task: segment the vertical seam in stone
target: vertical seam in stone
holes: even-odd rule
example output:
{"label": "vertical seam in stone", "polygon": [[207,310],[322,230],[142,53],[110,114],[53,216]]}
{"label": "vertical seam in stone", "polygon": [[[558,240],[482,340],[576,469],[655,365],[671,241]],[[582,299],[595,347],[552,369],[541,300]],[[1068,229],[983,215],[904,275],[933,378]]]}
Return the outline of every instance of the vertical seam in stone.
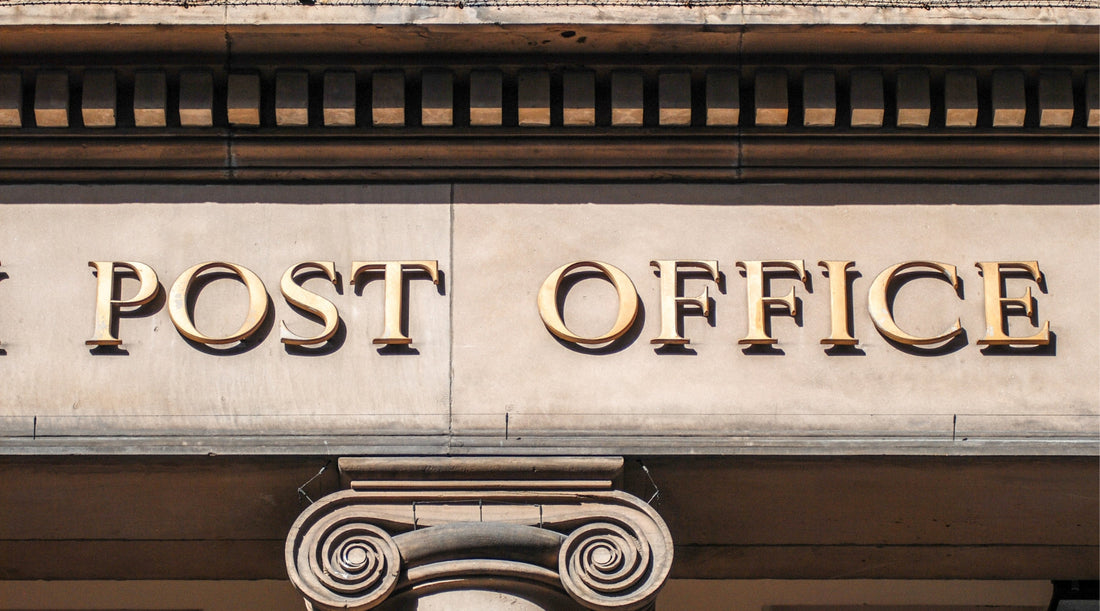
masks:
{"label": "vertical seam in stone", "polygon": [[745,30],[747,26],[745,18],[745,6],[743,2],[740,7],[741,15],[741,28],[738,34],[737,49],[737,70],[738,74],[736,95],[738,99],[738,119],[736,127],[736,157],[734,161],[734,179],[738,181],[742,178],[743,152],[743,122],[746,115],[740,101],[741,93],[741,84],[744,79],[744,66],[743,43]]}
{"label": "vertical seam in stone", "polygon": [[[232,48],[231,37],[228,27],[229,21],[228,12],[229,4],[226,0],[223,4],[223,30],[225,49],[224,72],[227,78],[231,71],[232,59]],[[225,134],[225,171],[228,178],[235,178],[235,166],[233,150],[233,131],[227,123]],[[212,118],[212,123],[216,125],[213,115],[214,108],[217,108],[217,103],[211,108]],[[228,102],[228,89],[226,94]]]}
{"label": "vertical seam in stone", "polygon": [[455,184],[452,180],[449,185],[450,190],[449,197],[449,234],[448,275],[445,287],[447,291],[448,305],[448,391],[447,401],[448,411],[446,451],[449,456],[451,452],[451,445],[453,438],[453,416],[454,362],[454,280],[453,276],[455,256],[454,250],[455,218]]}

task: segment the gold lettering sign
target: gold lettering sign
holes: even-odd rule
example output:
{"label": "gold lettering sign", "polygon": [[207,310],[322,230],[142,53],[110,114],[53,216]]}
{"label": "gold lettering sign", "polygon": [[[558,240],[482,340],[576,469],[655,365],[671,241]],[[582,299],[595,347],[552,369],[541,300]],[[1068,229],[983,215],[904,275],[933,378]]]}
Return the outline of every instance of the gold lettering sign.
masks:
{"label": "gold lettering sign", "polygon": [[[248,338],[263,324],[268,312],[268,295],[260,278],[252,271],[242,266],[231,263],[214,261],[200,264],[188,269],[177,278],[169,293],[168,304],[170,317],[179,332],[190,340],[207,345],[220,345],[236,343]],[[228,336],[220,337],[211,337],[203,334],[196,329],[187,306],[192,284],[198,275],[207,270],[219,268],[229,270],[240,278],[247,288],[249,296],[249,304],[247,316],[238,330]]]}
{"label": "gold lettering sign", "polygon": [[[627,275],[615,266],[597,261],[577,261],[563,266],[553,271],[546,279],[538,292],[537,303],[540,316],[548,330],[557,337],[565,341],[582,344],[604,344],[622,337],[633,325],[638,312],[638,297],[635,287]],[[595,337],[580,336],[567,329],[557,305],[561,284],[566,274],[576,269],[586,267],[593,268],[601,272],[612,284],[617,292],[619,305],[616,319],[608,333]]]}
{"label": "gold lettering sign", "polygon": [[777,340],[768,335],[766,328],[770,306],[784,305],[792,317],[798,317],[797,302],[794,287],[783,297],[764,296],[766,268],[774,268],[787,269],[796,272],[804,285],[808,280],[802,260],[770,260],[766,261],[737,261],[736,265],[746,271],[749,332],[745,337],[739,340],[738,344],[761,345],[777,344]]}
{"label": "gold lettering sign", "polygon": [[[548,331],[565,342],[593,345],[606,344],[622,338],[636,324],[641,302],[632,280],[619,268],[601,261],[585,260],[568,263],[551,272],[539,288],[537,299],[539,314]],[[250,338],[263,324],[269,312],[269,297],[261,279],[251,270],[233,263],[214,261],[191,266],[177,278],[168,294],[168,311],[173,324],[183,336],[197,343],[212,345],[230,344]],[[1045,294],[1045,279],[1037,261],[1014,260],[1006,261],[982,261],[975,264],[983,280],[986,331],[978,346],[1044,346],[1051,342],[1050,321],[1038,322],[1036,304],[1030,285],[1018,297],[1007,297],[1006,280],[1035,282]],[[118,325],[125,308],[138,308],[154,301],[160,290],[156,272],[147,264],[131,261],[89,261],[97,278],[94,333],[85,343],[94,346],[121,346]],[[891,265],[876,276],[867,293],[867,308],[874,326],[885,338],[910,347],[944,344],[964,332],[958,316],[946,331],[930,336],[916,336],[900,328],[894,317],[893,302],[898,287],[908,279],[902,272],[915,271],[945,279],[962,299],[960,279],[955,265],[935,261],[915,260]],[[663,345],[685,345],[690,343],[683,330],[684,307],[693,305],[705,317],[711,314],[709,285],[694,296],[682,295],[687,270],[700,270],[710,282],[722,281],[718,260],[663,259],[650,261],[660,279],[660,331],[649,343]],[[801,304],[794,287],[782,296],[768,296],[769,274],[788,270],[809,289],[809,279],[802,260],[736,261],[745,272],[749,330],[737,343],[750,345],[779,343],[768,331],[768,317],[778,313],[798,317]],[[188,306],[202,289],[194,286],[201,273],[214,269],[225,269],[240,279],[249,292],[248,314],[239,328],[227,336],[208,336],[197,329]],[[583,337],[567,327],[559,304],[564,299],[563,284],[571,272],[586,268],[594,269],[614,286],[618,302],[615,321],[606,333]],[[336,285],[339,279],[334,261],[303,261],[287,269],[280,280],[281,294],[290,306],[318,318],[324,329],[308,338],[292,332],[286,321],[280,321],[280,340],[287,345],[306,346],[326,343],[338,332],[341,318],[334,302],[304,288],[305,271],[319,272]],[[365,273],[380,272],[384,282],[383,334],[372,339],[375,344],[411,344],[404,328],[407,273],[424,271],[436,286],[442,277],[436,260],[403,261],[353,261],[349,283],[359,286]],[[834,346],[856,346],[859,341],[854,335],[849,290],[854,260],[820,260],[818,264],[829,281],[830,331],[819,343]],[[1012,315],[1028,317],[1037,332],[1024,336],[1012,336],[1006,319]],[[133,296],[123,296],[122,278],[133,276],[139,284]],[[777,305],[787,312],[771,311]]]}
{"label": "gold lettering sign", "polygon": [[708,287],[704,286],[702,292],[696,297],[680,296],[678,291],[680,280],[679,269],[684,268],[695,268],[705,270],[716,283],[719,278],[718,261],[690,260],[656,260],[649,263],[657,268],[660,275],[661,299],[661,328],[659,336],[651,340],[652,344],[666,344],[686,345],[691,341],[680,333],[682,322],[682,305],[694,305],[700,308],[703,316],[709,316],[710,311]]}
{"label": "gold lettering sign", "polygon": [[372,339],[375,344],[398,345],[407,345],[413,341],[401,331],[401,322],[404,296],[403,283],[405,270],[420,270],[428,273],[433,284],[439,285],[438,262],[425,260],[417,261],[353,262],[350,282],[353,286],[361,274],[368,272],[383,271],[385,305],[384,314],[384,335]]}
{"label": "gold lettering sign", "polygon": [[925,261],[909,261],[892,266],[880,273],[873,282],[868,294],[868,307],[870,316],[875,326],[884,336],[901,344],[918,346],[939,344],[947,342],[963,331],[958,317],[948,330],[938,335],[930,337],[920,337],[909,334],[900,329],[895,321],[889,304],[888,295],[892,284],[899,273],[905,270],[925,268],[938,272],[945,277],[956,291],[960,288],[955,266],[939,262]]}
{"label": "gold lettering sign", "polygon": [[[92,338],[85,341],[86,345],[103,346],[118,346],[122,343],[115,333],[120,309],[126,307],[139,307],[152,301],[159,291],[157,276],[153,269],[147,265],[137,262],[110,262],[92,261],[87,264],[94,268],[97,278],[97,288],[95,318],[95,327]],[[126,268],[136,275],[140,285],[134,296],[128,299],[115,299],[114,295],[117,287],[115,268]]]}
{"label": "gold lettering sign", "polygon": [[848,303],[847,288],[848,269],[855,265],[853,261],[819,261],[819,265],[825,268],[830,282],[830,306],[831,324],[829,337],[819,340],[822,345],[845,346],[854,346],[858,344],[858,340],[850,334],[849,329]]}
{"label": "gold lettering sign", "polygon": [[1022,308],[1025,316],[1031,318],[1034,314],[1034,300],[1029,286],[1023,296],[1016,298],[1005,297],[1002,292],[1003,277],[1002,270],[1020,270],[1028,273],[1033,281],[1041,285],[1043,277],[1036,261],[1004,261],[1000,262],[979,262],[975,264],[982,274],[985,304],[986,335],[976,343],[980,345],[1007,345],[1040,346],[1050,344],[1049,321],[1044,322],[1039,332],[1027,337],[1012,337],[1007,334],[1005,315],[1006,306],[1018,306]]}
{"label": "gold lettering sign", "polygon": [[300,263],[288,269],[284,274],[280,283],[281,292],[285,300],[291,305],[302,309],[320,318],[325,326],[320,334],[306,338],[296,335],[289,329],[284,321],[280,321],[280,338],[283,343],[290,345],[305,346],[321,344],[331,339],[338,329],[340,319],[336,306],[330,301],[307,290],[295,281],[295,274],[303,270],[317,270],[323,272],[330,281],[336,284],[337,280],[334,262],[309,261]]}

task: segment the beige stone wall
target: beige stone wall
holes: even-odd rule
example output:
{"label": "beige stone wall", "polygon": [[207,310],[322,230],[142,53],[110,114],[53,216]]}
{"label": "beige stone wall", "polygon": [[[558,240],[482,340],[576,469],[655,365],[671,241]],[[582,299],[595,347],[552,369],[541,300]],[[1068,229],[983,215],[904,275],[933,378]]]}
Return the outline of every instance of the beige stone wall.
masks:
{"label": "beige stone wall", "polygon": [[[280,199],[270,191],[253,193],[258,203],[8,203],[0,211],[0,396],[2,433],[29,451],[49,441],[172,435],[175,450],[189,451],[186,438],[296,437],[303,447],[332,451],[325,436],[350,436],[373,443],[520,450],[544,447],[599,449],[758,446],[861,440],[895,447],[895,441],[940,444],[948,451],[996,452],[1034,442],[1052,452],[1089,451],[1100,422],[1097,377],[1099,336],[1098,207],[1046,201],[993,206],[975,188],[975,205],[775,205],[765,197],[732,189],[740,205],[646,204],[644,188],[633,204],[450,204],[447,186],[407,189],[395,203],[356,204],[357,190],[348,188],[326,203],[262,203]],[[83,344],[92,334],[96,281],[87,262],[136,260],[154,267],[165,290],[185,268],[211,259],[238,263],[258,273],[271,297],[272,315],[251,344],[222,350],[190,344],[176,331],[165,307],[119,322],[123,353],[103,354]],[[628,273],[638,290],[643,313],[623,343],[594,352],[561,342],[546,331],[535,305],[535,294],[550,270],[586,258],[607,261]],[[1026,278],[1007,281],[1007,294],[1015,297],[1031,286],[1040,322],[1049,320],[1055,339],[1049,347],[1004,353],[975,345],[984,334],[983,288],[976,261],[1037,260],[1046,277],[1046,293]],[[902,286],[894,306],[899,325],[915,334],[937,334],[959,317],[966,337],[938,352],[893,345],[877,332],[868,316],[867,291],[872,279],[890,265],[910,260],[934,260],[956,265],[962,282],[960,299],[941,278],[920,278]],[[303,336],[320,328],[290,308],[279,294],[278,281],[288,266],[307,260],[333,261],[342,276],[342,295],[320,277],[306,285],[338,305],[346,329],[335,342],[309,354],[279,343],[280,320]],[[783,314],[772,317],[774,349],[748,352],[738,342],[748,327],[746,284],[736,260],[801,259],[812,277],[808,287],[788,277],[770,281],[776,296],[794,288],[803,308],[800,324]],[[650,259],[717,259],[723,282],[689,277],[684,294],[709,289],[714,304],[711,324],[697,314],[684,317],[687,350],[657,349],[661,297]],[[351,261],[436,259],[444,275],[439,289],[419,277],[407,281],[409,349],[381,349],[370,340],[382,334],[383,282],[373,278],[359,293],[348,285]],[[851,303],[857,350],[836,355],[818,342],[829,334],[829,284],[817,263],[821,258],[856,261]],[[590,278],[571,288],[563,310],[567,323],[579,333],[600,334],[614,316],[614,293],[606,282]],[[194,309],[197,325],[210,334],[229,333],[245,315],[245,290],[229,278],[204,287]],[[831,187],[822,199],[867,198],[866,190]],[[1035,332],[1023,317],[1011,317],[1013,335]]]}
{"label": "beige stone wall", "polygon": [[[1096,207],[954,206],[561,206],[489,205],[455,207],[455,283],[453,429],[502,435],[507,413],[512,436],[553,432],[776,436],[854,435],[963,437],[1087,435],[1098,426],[1096,389],[1078,382],[1097,371],[1097,313],[1083,305],[1098,302],[1096,271],[1084,262],[1096,259]],[[564,346],[546,333],[533,306],[533,289],[558,265],[591,258],[619,266],[634,280],[644,307],[644,322],[635,340],[618,350],[598,355]],[[975,261],[1037,259],[1049,277],[1049,294],[1034,292],[1057,337],[1055,350],[1000,356],[985,354],[974,344],[984,333],[982,288]],[[867,289],[874,277],[891,265],[908,260],[937,260],[956,265],[963,280],[962,300],[939,278],[916,280],[900,290],[894,309],[900,325],[918,335],[936,335],[959,317],[967,334],[966,345],[947,352],[899,350],[877,333],[868,316]],[[659,334],[660,296],[650,259],[716,259],[725,277],[724,294],[706,279],[686,280],[684,294],[695,295],[708,286],[714,300],[713,327],[700,316],[687,316],[682,326],[693,342],[683,351],[660,350],[648,342]],[[774,279],[772,295],[784,295],[793,287],[803,303],[802,325],[783,315],[772,317],[772,332],[779,343],[771,350],[748,354],[737,341],[747,333],[746,281],[734,264],[737,260],[802,259],[811,275],[812,293],[795,280]],[[854,328],[860,349],[850,354],[829,354],[819,341],[829,335],[828,284],[817,265],[819,259],[853,260],[860,275],[853,285]],[[613,323],[615,296],[607,282],[583,282],[565,301],[565,317],[579,334],[598,335]],[[1008,295],[1025,290],[1017,284]]]}

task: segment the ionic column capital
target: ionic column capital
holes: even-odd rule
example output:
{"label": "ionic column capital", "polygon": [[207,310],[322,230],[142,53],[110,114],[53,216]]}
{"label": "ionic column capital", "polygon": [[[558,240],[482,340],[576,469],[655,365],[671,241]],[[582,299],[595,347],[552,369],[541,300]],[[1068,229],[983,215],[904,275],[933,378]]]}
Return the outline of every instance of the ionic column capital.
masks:
{"label": "ionic column capital", "polygon": [[[664,522],[650,506],[630,494],[612,489],[605,458],[592,463],[593,471],[570,470],[571,479],[544,479],[553,469],[538,470],[537,459],[509,459],[493,480],[480,459],[425,459],[427,479],[395,479],[392,473],[371,473],[372,480],[361,480],[362,472],[349,475],[350,488],[325,497],[301,514],[291,529],[286,545],[286,561],[291,582],[316,611],[373,609],[395,599],[408,599],[436,592],[490,586],[502,592],[537,592],[546,598],[546,609],[560,608],[563,600],[588,609],[628,611],[649,608],[668,575],[672,560],[672,539]],[[471,474],[483,479],[460,479]],[[405,459],[395,471],[411,463]]]}

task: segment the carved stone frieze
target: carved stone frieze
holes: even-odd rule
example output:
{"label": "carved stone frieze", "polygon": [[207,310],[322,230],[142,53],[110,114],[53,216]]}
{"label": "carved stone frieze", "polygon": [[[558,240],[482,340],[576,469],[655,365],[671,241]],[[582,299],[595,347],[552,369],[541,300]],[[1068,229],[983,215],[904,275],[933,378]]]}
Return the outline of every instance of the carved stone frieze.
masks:
{"label": "carved stone frieze", "polygon": [[291,582],[315,611],[374,609],[390,601],[474,588],[524,595],[541,609],[577,608],[630,611],[649,608],[669,573],[673,551],[671,536],[660,516],[649,505],[624,492],[578,485],[573,489],[553,489],[544,481],[461,481],[461,490],[428,485],[418,491],[387,483],[383,490],[362,489],[358,486],[324,497],[301,514],[291,529],[286,546],[286,562]]}

